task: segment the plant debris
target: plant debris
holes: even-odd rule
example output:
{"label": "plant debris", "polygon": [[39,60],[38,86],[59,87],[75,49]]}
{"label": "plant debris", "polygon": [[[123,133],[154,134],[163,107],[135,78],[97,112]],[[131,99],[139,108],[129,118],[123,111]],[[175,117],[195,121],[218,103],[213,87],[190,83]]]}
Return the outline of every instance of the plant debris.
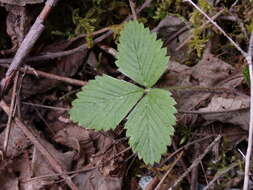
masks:
{"label": "plant debris", "polygon": [[[247,147],[250,115],[250,79],[244,52],[248,46],[253,28],[253,5],[250,0],[240,1],[214,1],[198,0],[193,2],[220,26],[231,39],[235,41],[238,47],[234,46],[209,20],[187,1],[169,0],[154,1],[94,0],[59,1],[51,0],[0,0],[0,77],[1,81],[0,122],[0,189],[6,190],[142,190],[170,189],[173,185],[182,190],[210,189],[221,190],[243,189],[244,161]],[[128,144],[129,138],[124,127],[127,123],[127,119],[123,117],[114,130],[99,132],[79,126],[70,120],[69,111],[72,107],[71,103],[83,86],[90,81],[105,75],[142,87],[146,85],[130,75],[125,76],[117,70],[119,63],[114,64],[119,55],[116,48],[121,40],[120,34],[126,21],[132,20],[135,15],[139,23],[157,34],[169,56],[166,69],[161,77],[155,85],[155,88],[161,88],[165,91],[169,90],[176,101],[177,121],[174,127],[175,133],[167,150],[161,157],[161,161],[151,166],[141,161]],[[39,24],[36,30],[31,29],[34,23]],[[151,48],[149,54],[158,55]],[[107,129],[106,123],[101,123],[102,128]],[[133,29],[131,36],[137,37]],[[156,139],[162,138],[157,134]],[[135,42],[129,42],[132,46]],[[91,111],[86,109],[87,114]]]}

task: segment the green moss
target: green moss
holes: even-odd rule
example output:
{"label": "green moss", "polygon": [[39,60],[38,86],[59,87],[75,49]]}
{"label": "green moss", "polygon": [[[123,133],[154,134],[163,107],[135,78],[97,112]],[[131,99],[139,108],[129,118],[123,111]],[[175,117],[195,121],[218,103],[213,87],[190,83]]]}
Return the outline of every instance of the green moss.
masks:
{"label": "green moss", "polygon": [[[205,18],[203,16],[198,10],[194,10],[191,14],[190,17],[190,21],[193,27],[191,31],[193,36],[190,41],[189,44],[190,54],[192,51],[196,51],[198,57],[201,57],[204,49],[211,36],[211,33],[207,32],[207,30],[201,30],[200,27],[206,22],[207,22]],[[209,13],[213,11],[213,8],[207,1],[203,0],[199,0],[198,2],[198,6],[205,12],[208,14]]]}
{"label": "green moss", "polygon": [[113,25],[120,24],[126,17],[130,12],[130,10],[128,6],[128,2],[121,0],[89,0],[85,1],[84,0],[80,1],[72,1],[68,3],[60,2],[59,7],[58,5],[50,15],[49,22],[47,25],[47,33],[48,38],[53,38],[57,37],[66,39],[74,37],[81,34],[86,34],[86,40],[89,46],[92,47],[92,33],[97,30]]}
{"label": "green moss", "polygon": [[244,66],[242,69],[242,72],[244,80],[249,87],[250,85],[250,79],[249,70],[248,66]]}
{"label": "green moss", "polygon": [[155,15],[152,17],[156,20],[160,20],[166,17],[169,13],[169,9],[172,8],[177,12],[179,13],[181,11],[178,11],[182,8],[181,3],[183,3],[179,0],[163,0],[159,3],[157,3],[156,8]]}
{"label": "green moss", "polygon": [[93,15],[91,14],[89,15],[90,12],[87,13],[85,17],[80,17],[79,13],[79,9],[77,9],[73,11],[73,23],[74,23],[76,27],[75,30],[75,34],[77,35],[82,34],[86,34],[86,40],[88,44],[88,47],[92,47],[93,45],[92,33],[96,30],[95,29],[94,24],[96,23],[96,19],[91,17]]}

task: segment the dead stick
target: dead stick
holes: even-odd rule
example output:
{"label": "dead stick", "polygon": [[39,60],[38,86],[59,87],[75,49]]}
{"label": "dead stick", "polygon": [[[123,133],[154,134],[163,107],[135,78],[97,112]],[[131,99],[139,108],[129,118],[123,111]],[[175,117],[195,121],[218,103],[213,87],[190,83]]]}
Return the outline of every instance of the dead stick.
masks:
{"label": "dead stick", "polygon": [[[74,79],[67,77],[60,76],[55,74],[49,73],[42,71],[36,70],[32,68],[26,68],[22,67],[18,69],[20,71],[24,73],[26,73],[32,75],[46,78],[56,80],[67,83],[78,86],[83,86],[87,84],[87,82],[80,80]],[[5,64],[0,64],[1,67],[3,67],[7,68],[9,66]]]}
{"label": "dead stick", "polygon": [[[82,51],[88,48],[87,44],[85,44],[71,50],[64,51],[55,53],[47,53],[49,54],[33,57],[28,59],[27,61],[40,61],[52,59],[61,57],[74,54],[74,53]],[[1,91],[0,95],[3,94],[9,84],[11,77],[5,77],[1,82]],[[114,33],[111,31],[106,32],[106,33],[94,40],[94,43],[98,43],[104,40],[104,39]],[[145,8],[150,6],[152,0],[146,0],[140,8],[138,8],[136,12],[139,13]],[[11,60],[7,59],[9,60],[2,60],[1,62],[7,63],[7,62]],[[132,17],[130,16],[125,19],[126,21],[130,19]],[[14,62],[16,55],[13,60]],[[82,85],[84,85],[83,83]],[[22,44],[21,45],[22,47]],[[17,71],[17,68],[16,69]]]}
{"label": "dead stick", "polygon": [[79,169],[74,171],[59,173],[54,174],[50,174],[34,177],[27,180],[21,182],[25,183],[36,180],[39,180],[45,178],[55,177],[65,175],[67,175],[81,173],[88,172],[97,168],[98,167],[84,167],[83,169]]}
{"label": "dead stick", "polygon": [[134,20],[137,20],[137,16],[135,8],[135,2],[134,4],[133,0],[129,0],[129,4],[131,9],[132,15]]}
{"label": "dead stick", "polygon": [[[176,51],[180,50],[183,46],[187,44],[193,37],[194,35],[192,34],[184,40],[176,49]],[[216,20],[224,11],[224,9],[221,10],[212,17],[211,18],[212,20]],[[210,23],[209,19],[207,22],[202,24],[202,25],[197,29],[201,31]]]}
{"label": "dead stick", "polygon": [[[29,61],[39,61],[53,59],[59,57],[61,57],[73,54],[74,53],[82,51],[85,49],[87,49],[87,45],[85,44],[81,46],[72,50],[65,51],[61,52],[53,53],[49,53],[45,55],[38,56],[30,59],[27,60]],[[21,62],[25,60],[25,58],[29,52],[31,50],[27,51],[26,50],[26,54],[21,54],[23,55],[18,63],[17,67],[12,67],[9,72],[7,71],[5,78],[3,78],[1,82],[0,97],[1,97],[8,87],[11,82],[13,76],[13,72],[15,73]],[[57,2],[57,0],[48,0],[46,4],[47,7],[44,7],[41,14],[41,18],[45,19],[47,16],[49,12],[52,8]],[[136,12],[139,13],[144,9],[144,8],[149,7],[152,2],[152,0],[146,0],[142,5],[140,8],[138,8]],[[109,31],[97,39],[97,43],[98,43],[104,39],[106,38],[104,37],[110,36],[113,32],[111,31]],[[31,42],[31,37],[28,36],[30,32],[30,30],[24,41],[29,37],[29,39]],[[125,21],[129,20],[132,16],[130,16],[126,18]],[[3,60],[5,64],[6,63],[11,60]],[[17,53],[12,61],[12,64],[14,61]],[[7,73],[10,73],[10,75],[7,75]],[[42,26],[42,21],[41,24],[40,26]],[[22,42],[21,47],[23,43],[24,42]],[[22,47],[18,48],[21,49],[21,48]],[[20,50],[19,50],[17,51],[22,51]]]}
{"label": "dead stick", "polygon": [[39,104],[37,104],[29,102],[22,102],[22,104],[31,106],[36,107],[47,109],[50,109],[62,111],[69,111],[69,108],[58,107],[50,106]]}
{"label": "dead stick", "polygon": [[221,135],[218,135],[215,139],[205,150],[192,164],[181,176],[177,179],[173,186],[168,189],[168,190],[172,190],[174,188],[183,180],[185,176],[187,176],[190,171],[199,164],[204,157],[211,149],[221,138]]}
{"label": "dead stick", "polygon": [[[59,173],[63,173],[65,172],[63,168],[61,166],[58,160],[55,159],[39,141],[35,136],[19,119],[15,117],[14,120],[15,123],[36,147],[40,152],[48,161],[53,169],[57,172]],[[77,186],[74,184],[69,176],[63,174],[62,176],[66,181],[66,182],[72,190],[79,190]],[[10,112],[10,108],[2,99],[0,102],[0,106],[9,116]]]}
{"label": "dead stick", "polygon": [[[198,182],[198,178],[199,174],[198,169],[199,171],[198,166],[197,166],[193,168],[191,173],[191,177],[190,190],[195,190],[199,188],[197,188]],[[193,158],[195,159],[200,155],[200,151],[201,147],[199,143],[196,143],[194,146],[194,153],[193,157],[194,156]]]}
{"label": "dead stick", "polygon": [[[67,83],[78,86],[83,86],[87,84],[87,82],[80,80],[74,79],[67,77],[60,76],[58,75],[45,72],[31,69],[30,69],[26,72],[29,74],[35,75],[36,77],[36,75],[46,78],[56,80]],[[25,69],[23,68],[19,69],[23,72],[25,72]]]}
{"label": "dead stick", "polygon": [[9,140],[9,139],[12,123],[13,118],[15,114],[14,108],[16,105],[17,91],[17,87],[19,75],[19,72],[17,72],[17,74],[15,76],[13,89],[12,94],[10,109],[10,113],[8,117],[7,125],[5,131],[5,136],[3,148],[4,154],[5,155],[7,156],[7,151]]}
{"label": "dead stick", "polygon": [[[88,48],[87,44],[85,44],[71,50],[64,51],[53,53],[45,53],[47,54],[37,56],[29,57],[26,60],[25,58],[25,62],[29,62],[42,61],[50,60],[74,54],[75,53],[80,52]],[[97,31],[94,35],[98,34],[98,33],[107,31],[107,32],[94,40],[94,44],[100,43],[102,41],[106,38],[113,34],[113,32],[107,28],[106,28],[102,31]],[[146,0],[143,5],[139,8],[138,8],[136,12],[139,13],[145,8],[150,6],[152,0]],[[5,59],[0,59],[0,63],[4,63],[2,64],[9,63],[10,63],[14,60],[11,58],[7,58]],[[126,18],[126,21],[130,19],[133,16],[130,16]]]}
{"label": "dead stick", "polygon": [[250,119],[249,126],[248,139],[248,143],[246,156],[245,161],[245,168],[243,190],[248,190],[249,182],[250,163],[252,147],[253,143],[253,67],[252,63],[253,51],[253,32],[252,30],[251,35],[248,50],[248,55],[247,60],[246,58],[248,64],[250,76]]}
{"label": "dead stick", "polygon": [[141,6],[141,7],[137,9],[137,13],[139,13],[145,8],[150,6],[153,0],[146,0]]}
{"label": "dead stick", "polygon": [[167,162],[178,153],[181,151],[186,149],[190,146],[196,143],[198,143],[205,140],[210,138],[211,137],[213,136],[211,135],[204,137],[200,139],[198,139],[194,141],[190,142],[187,144],[179,148],[167,157],[160,165],[160,167],[161,167],[167,163],[165,162]]}
{"label": "dead stick", "polygon": [[154,190],[160,190],[163,183],[169,174],[172,170],[176,164],[181,158],[184,152],[182,151],[177,157],[175,161],[172,163],[170,167],[162,178],[160,182],[158,184]]}
{"label": "dead stick", "polygon": [[3,94],[9,86],[11,84],[12,80],[15,75],[16,72],[25,59],[25,58],[30,52],[34,45],[37,41],[43,31],[45,27],[44,27],[43,23],[52,9],[56,4],[58,0],[47,0],[43,9],[40,14],[37,18],[35,22],[22,42],[14,57],[14,58],[10,66],[1,82],[1,94]]}
{"label": "dead stick", "polygon": [[230,42],[246,59],[247,57],[248,56],[246,52],[242,50],[238,44],[230,37],[229,36],[217,23],[213,20],[199,7],[191,0],[185,0],[183,1],[188,2],[195,8],[204,16],[221,32]]}
{"label": "dead stick", "polygon": [[[46,54],[36,56],[28,57],[25,60],[25,62],[29,62],[44,61],[50,60],[63,57],[66,56],[71,55],[75,53],[84,51],[84,50],[88,49],[88,45],[86,44],[84,44],[80,46],[70,50],[63,51],[51,53],[44,53]],[[111,35],[113,33],[110,31],[107,30],[109,29],[106,29],[107,33],[98,37],[94,40],[94,44],[100,43],[103,40]],[[13,58],[3,58],[5,59],[0,59],[0,64],[11,63],[13,60]],[[77,39],[79,38],[78,36]]]}
{"label": "dead stick", "polygon": [[205,186],[203,190],[208,190],[218,179],[224,175],[229,171],[234,168],[240,165],[242,163],[238,162],[234,162],[236,163],[233,163],[226,168],[222,170],[217,172],[212,180]]}

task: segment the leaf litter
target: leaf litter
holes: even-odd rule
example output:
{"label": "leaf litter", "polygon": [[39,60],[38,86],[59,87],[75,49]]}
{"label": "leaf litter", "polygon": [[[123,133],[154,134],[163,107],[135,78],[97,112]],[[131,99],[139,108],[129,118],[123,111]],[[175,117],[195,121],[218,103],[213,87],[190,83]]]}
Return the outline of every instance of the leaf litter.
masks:
{"label": "leaf litter", "polygon": [[[220,152],[226,153],[234,149],[245,137],[245,132],[248,128],[249,114],[249,94],[242,89],[243,83],[243,77],[237,69],[210,52],[206,52],[194,66],[189,66],[175,62],[187,57],[186,53],[179,53],[175,51],[170,62],[166,72],[156,87],[169,88],[173,86],[190,87],[208,87],[202,89],[186,88],[182,90],[173,90],[173,96],[177,102],[177,109],[183,112],[177,114],[178,124],[174,141],[174,150],[169,146],[169,153],[163,156],[162,161],[180,146],[179,142],[185,132],[180,133],[180,126],[186,126],[192,133],[185,136],[188,142],[193,141],[204,136],[222,134],[227,144],[223,145],[219,144],[212,149],[212,155],[209,159],[225,163]],[[104,190],[129,189],[128,185],[142,176],[150,176],[161,179],[163,174],[167,171],[171,163],[164,165],[157,165],[153,167],[146,166],[136,160],[129,173],[129,160],[134,157],[131,152],[123,152],[128,148],[121,122],[114,132],[96,132],[92,130],[81,128],[70,121],[66,111],[49,110],[42,108],[22,104],[22,118],[28,127],[34,130],[36,137],[60,163],[66,171],[76,171],[71,174],[73,182],[81,189],[99,189]],[[13,122],[9,141],[7,159],[1,160],[0,169],[0,183],[1,189],[12,190],[67,189],[66,185],[36,148],[17,126]],[[30,65],[39,70],[67,77],[79,78],[83,80],[93,79],[99,70],[104,72],[122,78],[117,71],[112,58],[104,53],[98,54],[95,48],[90,51],[85,51],[46,62],[35,62]],[[21,100],[40,104],[44,104],[69,109],[69,103],[77,88],[52,79],[32,77],[26,74],[23,80],[21,90]],[[83,38],[64,40],[56,43],[47,42],[35,47],[32,54],[69,50],[80,45],[84,42]],[[178,164],[163,185],[164,189],[182,173],[183,165]],[[4,140],[4,128],[2,128],[6,122],[6,115],[1,111],[0,123],[1,121],[0,146],[2,151]],[[189,32],[174,39],[173,47],[168,47],[170,51],[175,50],[178,45],[188,37]],[[194,160],[191,156],[196,149],[185,149],[186,153],[185,157],[186,163]],[[214,175],[215,166],[211,166],[205,172],[208,177]],[[201,142],[200,152],[204,150],[213,139]],[[241,178],[234,174],[235,178],[230,180],[238,187],[235,180]],[[172,22],[183,25],[180,19]],[[210,162],[205,158],[204,167]],[[165,19],[170,20],[177,18],[173,16]],[[241,111],[221,112],[228,110],[237,110]],[[183,113],[193,111],[199,114]],[[203,183],[203,179],[199,179],[199,183]],[[10,94],[5,97],[10,100]],[[110,46],[110,42],[103,42]],[[40,4],[43,1],[35,1]],[[133,189],[139,189],[136,185]],[[9,55],[5,54],[2,58]],[[169,26],[161,26],[165,28]]]}

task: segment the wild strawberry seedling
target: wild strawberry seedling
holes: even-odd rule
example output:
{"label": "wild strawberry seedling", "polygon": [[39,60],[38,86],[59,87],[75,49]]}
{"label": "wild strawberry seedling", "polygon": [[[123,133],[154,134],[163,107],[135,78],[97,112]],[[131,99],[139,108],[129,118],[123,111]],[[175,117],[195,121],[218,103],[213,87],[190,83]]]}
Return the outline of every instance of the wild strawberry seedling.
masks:
{"label": "wild strawberry seedling", "polygon": [[125,126],[127,138],[129,136],[129,143],[133,151],[138,154],[139,158],[143,159],[146,164],[152,164],[159,161],[162,154],[166,152],[167,146],[171,144],[171,137],[174,133],[173,125],[175,124],[176,120],[175,116],[176,110],[174,106],[176,103],[172,97],[170,92],[159,88],[152,88],[166,69],[168,62],[168,58],[166,55],[166,49],[162,47],[162,41],[157,39],[156,34],[151,32],[140,23],[136,21],[131,21],[124,25],[124,28],[120,35],[116,65],[118,66],[119,71],[139,84],[142,88],[128,82],[111,77],[107,75],[99,76],[89,82],[77,95],[77,99],[72,102],[73,107],[70,111],[70,116],[73,121],[84,127],[99,130],[104,130],[115,129],[118,124],[125,118],[127,119]]}

